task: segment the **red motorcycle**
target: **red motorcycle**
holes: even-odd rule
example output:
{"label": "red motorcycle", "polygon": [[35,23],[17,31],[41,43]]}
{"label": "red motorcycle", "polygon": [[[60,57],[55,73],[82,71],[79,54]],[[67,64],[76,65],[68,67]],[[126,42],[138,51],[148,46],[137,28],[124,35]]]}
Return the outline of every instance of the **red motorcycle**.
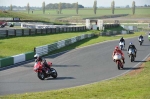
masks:
{"label": "red motorcycle", "polygon": [[[40,62],[36,62],[33,69],[37,74],[38,78],[42,80],[44,80],[44,79],[52,76],[53,78],[57,78],[57,71],[53,68],[51,68],[52,67],[52,63],[50,62],[46,62],[46,59],[43,63],[43,64]],[[44,65],[46,64],[50,67],[50,70]],[[49,73],[46,72],[49,71]]]}
{"label": "red motorcycle", "polygon": [[115,61],[119,70],[124,67],[123,66],[122,58],[121,54],[117,53],[116,53],[113,58]]}

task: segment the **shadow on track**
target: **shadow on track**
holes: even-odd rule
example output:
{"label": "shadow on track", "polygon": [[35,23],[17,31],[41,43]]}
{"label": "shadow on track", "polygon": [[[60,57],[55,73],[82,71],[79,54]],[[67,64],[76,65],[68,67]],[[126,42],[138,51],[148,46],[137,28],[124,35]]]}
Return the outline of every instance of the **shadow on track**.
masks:
{"label": "shadow on track", "polygon": [[143,46],[150,46],[150,45],[140,45]]}
{"label": "shadow on track", "polygon": [[125,67],[122,69],[120,70],[135,70],[140,69],[145,67]]}
{"label": "shadow on track", "polygon": [[80,65],[54,65],[53,63],[52,67],[80,67]]}
{"label": "shadow on track", "polygon": [[133,61],[136,62],[148,62],[146,61]]}
{"label": "shadow on track", "polygon": [[58,78],[53,79],[55,78],[48,78],[45,80],[59,80],[72,79],[76,79],[73,77],[56,77]]}

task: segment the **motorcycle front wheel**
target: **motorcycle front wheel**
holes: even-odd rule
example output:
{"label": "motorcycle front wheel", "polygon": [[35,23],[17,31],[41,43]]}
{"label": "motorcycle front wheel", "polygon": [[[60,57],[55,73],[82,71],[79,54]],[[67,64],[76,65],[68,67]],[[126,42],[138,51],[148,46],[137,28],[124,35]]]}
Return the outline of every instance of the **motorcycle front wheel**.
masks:
{"label": "motorcycle front wheel", "polygon": [[119,65],[121,65],[119,61],[117,61],[117,66],[119,71],[120,69],[121,66]]}
{"label": "motorcycle front wheel", "polygon": [[57,78],[57,74],[58,75],[56,70],[53,68],[51,68],[52,75],[51,73],[51,75],[53,78]]}

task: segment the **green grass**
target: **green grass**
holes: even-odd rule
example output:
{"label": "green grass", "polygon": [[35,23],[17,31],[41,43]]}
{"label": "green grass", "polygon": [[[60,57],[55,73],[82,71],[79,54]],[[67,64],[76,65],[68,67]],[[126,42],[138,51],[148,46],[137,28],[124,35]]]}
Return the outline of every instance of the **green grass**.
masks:
{"label": "green grass", "polygon": [[9,56],[20,54],[26,52],[32,51],[35,49],[33,48],[39,46],[49,44],[56,42],[60,40],[62,40],[73,37],[78,36],[82,34],[89,33],[88,31],[86,32],[80,32],[64,33],[54,34],[44,35],[46,34],[39,35],[19,37],[15,37],[1,38],[0,41],[0,46],[1,44],[0,49],[1,49],[0,52],[0,58],[8,57]]}
{"label": "green grass", "polygon": [[[70,20],[80,20],[84,18],[88,18],[95,17],[99,18],[101,16],[108,15],[112,15],[111,10],[110,8],[102,8],[97,10],[97,14],[96,15],[93,13],[93,9],[89,9],[83,8],[85,9],[79,9],[79,14],[77,15],[75,11],[75,9],[64,9],[62,10],[62,14],[58,14],[57,15],[56,10],[46,10],[44,15],[42,11],[43,10],[34,10],[34,13],[27,14],[27,11],[23,11],[17,12],[10,11],[9,13],[4,13],[0,12],[0,17],[19,17],[23,20],[37,20],[49,22],[55,22],[56,20],[56,23],[58,19],[63,19],[63,18],[67,19],[66,18]],[[115,14],[129,14],[129,15],[125,17],[128,18],[150,18],[150,7],[146,8],[136,8],[136,10],[135,15],[132,15],[132,10],[128,8],[116,8],[115,10]]]}
{"label": "green grass", "polygon": [[[94,83],[82,86],[57,90],[40,92],[31,93],[17,94],[2,96],[0,96],[0,99],[149,99],[150,97],[150,61],[148,62],[146,62],[146,64],[142,71],[140,73],[133,75],[125,75],[111,80]],[[75,46],[80,47],[85,46],[107,40],[115,39],[120,38],[119,36],[109,37],[104,37],[98,36],[100,37],[96,37],[93,39],[86,40],[82,40],[81,42],[73,44],[72,47]],[[136,36],[142,33],[134,33],[136,34],[132,34],[124,35],[125,39],[127,37]],[[85,42],[86,41],[88,42]]]}

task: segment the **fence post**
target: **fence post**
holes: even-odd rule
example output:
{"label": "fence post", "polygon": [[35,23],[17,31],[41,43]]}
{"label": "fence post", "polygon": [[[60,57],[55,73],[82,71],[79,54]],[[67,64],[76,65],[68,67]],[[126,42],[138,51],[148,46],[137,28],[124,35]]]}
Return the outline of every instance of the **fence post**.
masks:
{"label": "fence post", "polygon": [[49,28],[46,28],[46,35],[48,33],[47,30]]}
{"label": "fence post", "polygon": [[16,29],[14,29],[14,34],[16,37]]}
{"label": "fence post", "polygon": [[29,35],[31,35],[31,29],[29,29]]}
{"label": "fence post", "polygon": [[8,30],[6,30],[6,37],[8,37]]}
{"label": "fence post", "polygon": [[24,36],[24,29],[22,29],[22,36]]}
{"label": "fence post", "polygon": [[41,34],[43,34],[43,29],[41,29]]}
{"label": "fence post", "polygon": [[35,34],[37,34],[37,29],[35,29]]}

